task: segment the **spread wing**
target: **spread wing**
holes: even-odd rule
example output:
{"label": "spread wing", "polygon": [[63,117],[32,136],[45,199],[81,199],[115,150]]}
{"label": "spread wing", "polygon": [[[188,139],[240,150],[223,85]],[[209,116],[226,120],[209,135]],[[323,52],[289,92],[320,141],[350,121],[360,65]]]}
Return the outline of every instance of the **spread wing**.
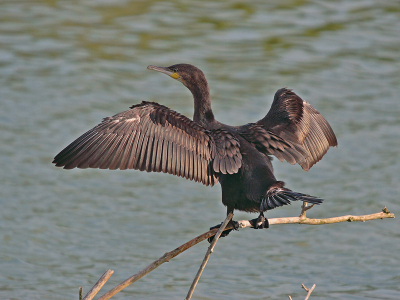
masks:
{"label": "spread wing", "polygon": [[[218,172],[225,173],[226,169],[213,168],[215,157],[220,161],[235,161],[235,157],[229,157],[230,147],[218,147],[213,138],[213,134],[188,118],[166,107],[153,102],[142,102],[128,110],[107,118],[70,144],[55,157],[53,162],[59,167],[63,166],[65,169],[80,168],[122,169],[135,169],[150,172],[161,172],[175,175],[211,186],[218,182]],[[228,170],[238,172],[234,167]]]}
{"label": "spread wing", "polygon": [[[284,159],[293,164],[298,162],[306,172],[317,162],[323,157],[330,147],[337,146],[337,139],[330,125],[320,113],[307,102],[302,99],[289,89],[283,88],[276,92],[271,108],[267,115],[262,119],[254,124],[247,124],[242,128],[257,127],[253,139],[264,140],[264,152],[268,154],[274,154],[280,161]],[[272,144],[269,140],[273,141]]]}

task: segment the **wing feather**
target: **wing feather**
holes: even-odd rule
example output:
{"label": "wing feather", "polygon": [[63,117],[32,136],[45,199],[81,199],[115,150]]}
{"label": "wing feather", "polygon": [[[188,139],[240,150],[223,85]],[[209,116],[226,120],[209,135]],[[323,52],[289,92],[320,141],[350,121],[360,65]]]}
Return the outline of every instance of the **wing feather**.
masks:
{"label": "wing feather", "polygon": [[126,146],[126,148],[122,156],[120,167],[121,170],[125,170],[128,169],[128,164],[130,156],[132,155],[133,143],[136,133],[137,132],[133,130],[131,134],[129,136]]}
{"label": "wing feather", "polygon": [[104,119],[101,123],[78,138],[58,154],[53,161],[57,166],[67,168],[89,168],[132,169],[169,173],[209,185],[213,185],[218,182],[218,172],[212,167],[215,154],[214,148],[218,149],[211,133],[198,124],[166,107],[152,102],[142,102],[141,104],[135,105],[129,110]]}
{"label": "wing feather", "polygon": [[337,146],[337,139],[331,127],[324,117],[314,108],[307,102],[302,99],[289,89],[283,88],[276,92],[271,108],[267,115],[262,119],[254,124],[247,124],[238,128],[238,130],[247,140],[255,145],[261,152],[274,155],[280,160],[284,159],[291,163],[299,163],[306,172],[324,156],[330,147]]}
{"label": "wing feather", "polygon": [[113,158],[113,154],[118,146],[122,138],[122,136],[113,135],[109,142],[108,146],[102,157],[100,166],[98,167],[101,169],[105,169],[109,168],[110,163],[111,163]]}
{"label": "wing feather", "polygon": [[84,139],[78,139],[76,145],[71,145],[63,150],[60,154],[60,163],[64,163],[68,161],[68,160],[72,155],[69,151],[77,153],[76,155],[78,156],[85,152],[85,151],[90,145],[90,143],[94,142],[96,138],[97,139],[101,137],[95,132],[87,132],[89,133],[85,134],[87,140],[87,144],[85,144]]}
{"label": "wing feather", "polygon": [[[99,141],[99,139],[103,136],[99,135],[92,135],[88,137],[87,144],[82,147],[81,146],[79,151],[77,147],[73,150],[77,150],[78,153],[77,156],[78,159],[76,160],[74,165],[71,164],[68,168],[67,166],[64,168],[68,169],[69,168],[73,168],[79,164],[80,165],[82,161],[87,160],[90,155],[94,150],[92,151],[85,151],[93,144],[94,144]],[[64,159],[64,162],[67,162],[69,158],[68,154]]]}
{"label": "wing feather", "polygon": [[129,138],[129,136],[128,135],[124,135],[121,140],[118,147],[115,152],[113,159],[109,166],[109,169],[114,170],[115,170],[120,163],[122,156],[122,155],[126,148],[126,144]]}
{"label": "wing feather", "polygon": [[[115,136],[112,135],[108,133],[104,135],[104,140],[102,136],[98,143],[99,147],[95,147],[98,146],[93,144],[93,152],[92,154],[94,159],[94,163],[96,166],[96,168],[99,168],[102,160],[101,159],[105,156],[107,152],[107,148],[111,143],[114,138],[115,140]],[[76,167],[80,168],[78,164],[80,161],[79,157],[76,161],[74,161],[72,156],[72,158],[70,158],[71,167],[75,168]],[[88,157],[91,158],[90,153],[88,153]],[[64,168],[68,168],[67,164]]]}
{"label": "wing feather", "polygon": [[214,130],[210,130],[210,134],[213,138],[215,144],[211,152],[214,158],[213,168],[216,172],[220,172],[224,174],[233,174],[238,172],[242,165],[242,156],[240,150],[240,145],[238,139],[230,132],[224,129],[218,129]]}
{"label": "wing feather", "polygon": [[288,141],[289,140],[284,139],[270,131],[264,129],[261,125],[252,123],[239,127],[238,131],[245,139],[256,147],[259,151],[268,155],[273,155],[283,162],[285,160],[292,164],[301,163],[305,161],[304,155],[308,156],[308,154],[304,148],[304,147],[297,143]]}
{"label": "wing feather", "polygon": [[139,140],[142,138],[140,137],[144,134],[139,130],[136,130],[135,138],[133,142],[132,150],[128,165],[128,169],[136,169],[136,161],[140,154],[140,150],[141,144],[139,147]]}

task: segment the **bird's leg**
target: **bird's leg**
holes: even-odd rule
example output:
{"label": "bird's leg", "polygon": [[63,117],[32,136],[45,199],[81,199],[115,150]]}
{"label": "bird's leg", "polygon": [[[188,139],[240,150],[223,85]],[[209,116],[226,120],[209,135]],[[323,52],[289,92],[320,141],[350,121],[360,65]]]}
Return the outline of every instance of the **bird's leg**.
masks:
{"label": "bird's leg", "polygon": [[[229,223],[228,222],[227,227],[230,226],[234,227],[232,229],[228,229],[223,231],[220,237],[226,237],[231,231],[236,230],[238,231],[239,229],[239,224],[237,221],[233,221],[232,218]],[[210,230],[221,227],[222,223],[221,224],[211,227],[210,226]],[[208,242],[210,243],[213,241],[214,237],[213,235],[212,237],[208,238]],[[228,209],[227,214],[227,215],[232,212],[233,214],[233,208],[232,210]]]}
{"label": "bird's leg", "polygon": [[256,229],[260,229],[269,228],[269,223],[267,217],[266,219],[263,212],[260,212],[260,214],[257,219],[255,219],[251,220],[252,225],[253,223],[253,228]]}

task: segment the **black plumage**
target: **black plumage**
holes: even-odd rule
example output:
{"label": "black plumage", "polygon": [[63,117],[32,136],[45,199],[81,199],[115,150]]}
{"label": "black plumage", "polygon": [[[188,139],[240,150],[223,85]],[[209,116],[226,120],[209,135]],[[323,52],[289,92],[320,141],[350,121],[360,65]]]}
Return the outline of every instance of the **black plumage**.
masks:
{"label": "black plumage", "polygon": [[222,202],[230,212],[236,209],[251,212],[262,212],[300,200],[317,204],[321,203],[323,199],[292,191],[284,187],[284,182],[275,180],[270,155],[274,155],[280,160],[293,164],[298,163],[306,172],[319,161],[331,146],[337,146],[336,136],[328,123],[319,112],[289,89],[283,88],[276,92],[271,108],[265,117],[257,122],[239,126],[229,126],[216,121],[212,111],[208,84],[202,71],[190,64],[179,64],[168,67],[149,66],[148,69],[154,70],[164,73],[181,82],[192,92],[194,99],[194,121],[158,103],[146,102],[131,106],[129,110],[104,119],[101,123],[78,138],[58,154],[54,159],[56,166],[65,168],[136,169],[149,172],[164,172],[213,186],[219,181],[222,188]]}

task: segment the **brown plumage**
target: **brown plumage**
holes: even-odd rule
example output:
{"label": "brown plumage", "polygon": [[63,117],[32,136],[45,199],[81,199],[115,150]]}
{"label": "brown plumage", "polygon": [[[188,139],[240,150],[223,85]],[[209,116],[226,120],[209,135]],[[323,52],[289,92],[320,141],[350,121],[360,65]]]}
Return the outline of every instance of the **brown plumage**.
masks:
{"label": "brown plumage", "polygon": [[190,64],[178,64],[168,67],[149,66],[148,68],[164,73],[183,83],[194,94],[194,121],[162,105],[152,102],[144,102],[131,106],[129,110],[104,119],[101,123],[78,138],[58,154],[54,159],[56,166],[66,168],[135,169],[143,171],[168,173],[213,186],[219,181],[222,188],[222,200],[230,212],[236,209],[252,212],[260,212],[261,218],[264,211],[298,200],[319,204],[322,199],[288,190],[282,181],[276,181],[269,155],[273,155],[292,164],[298,163],[306,172],[322,158],[329,148],[337,145],[336,137],[328,123],[317,110],[290,90],[285,88],[278,90],[268,114],[261,120],[241,126],[229,126],[216,121],[212,112],[208,84],[202,71]]}

